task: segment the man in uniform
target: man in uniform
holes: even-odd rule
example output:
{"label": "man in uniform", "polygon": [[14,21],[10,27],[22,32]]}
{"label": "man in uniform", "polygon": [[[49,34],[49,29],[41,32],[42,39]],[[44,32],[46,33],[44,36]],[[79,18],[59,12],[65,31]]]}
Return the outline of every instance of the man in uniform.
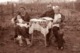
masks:
{"label": "man in uniform", "polygon": [[59,6],[52,6],[54,7],[50,6],[49,9],[50,10],[46,12],[40,17],[49,17],[53,18],[53,28],[49,29],[49,32],[46,37],[47,39],[47,41],[48,45],[49,45],[51,41],[50,42],[51,30],[52,30],[55,38],[56,38],[55,42],[57,42],[58,48],[59,49],[63,49],[64,40],[63,37],[63,33],[59,33],[61,26],[61,24],[64,20],[64,14],[63,16],[60,12],[60,10]]}

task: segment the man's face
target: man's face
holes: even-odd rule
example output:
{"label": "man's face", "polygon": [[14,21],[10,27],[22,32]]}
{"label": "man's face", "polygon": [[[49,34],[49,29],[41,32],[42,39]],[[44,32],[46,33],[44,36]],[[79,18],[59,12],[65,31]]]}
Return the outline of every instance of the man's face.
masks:
{"label": "man's face", "polygon": [[47,8],[50,10],[53,8],[49,7]]}

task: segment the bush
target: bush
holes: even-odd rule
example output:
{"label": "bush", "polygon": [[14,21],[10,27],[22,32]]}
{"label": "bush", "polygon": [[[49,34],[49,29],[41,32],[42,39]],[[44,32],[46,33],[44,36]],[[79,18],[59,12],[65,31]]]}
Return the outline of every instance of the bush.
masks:
{"label": "bush", "polygon": [[75,4],[76,10],[80,11],[80,1],[78,4],[78,2]]}

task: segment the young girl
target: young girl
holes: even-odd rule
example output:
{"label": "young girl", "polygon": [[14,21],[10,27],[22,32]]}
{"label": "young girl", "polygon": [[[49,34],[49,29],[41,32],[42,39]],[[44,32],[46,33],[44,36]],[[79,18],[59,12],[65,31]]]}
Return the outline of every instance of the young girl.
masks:
{"label": "young girl", "polygon": [[60,32],[61,24],[63,20],[62,19],[63,17],[61,13],[60,14],[60,10],[59,6],[53,6],[54,13],[55,13],[53,21],[53,33],[56,39],[55,42],[57,42],[58,46],[58,49],[63,49],[64,42],[63,35],[64,34],[60,34]]}

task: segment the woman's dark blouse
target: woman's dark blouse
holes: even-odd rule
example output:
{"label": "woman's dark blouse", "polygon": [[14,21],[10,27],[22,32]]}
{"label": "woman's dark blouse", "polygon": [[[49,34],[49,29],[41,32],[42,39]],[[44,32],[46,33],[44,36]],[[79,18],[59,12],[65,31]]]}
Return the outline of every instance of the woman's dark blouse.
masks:
{"label": "woman's dark blouse", "polygon": [[30,21],[30,17],[28,13],[26,12],[24,16],[22,16],[20,12],[17,12],[17,14],[14,20],[16,24],[17,20],[17,15],[20,15],[22,19],[26,22],[29,22]]}
{"label": "woman's dark blouse", "polygon": [[[29,34],[28,31],[29,33],[29,28],[24,28],[26,27],[21,28],[20,26],[16,25],[17,21],[18,23],[17,19],[17,15],[14,20],[15,24],[16,28],[15,26],[15,32],[16,36],[14,37],[17,37],[19,35],[23,36],[25,38],[29,38]],[[20,15],[22,19],[26,22],[29,22],[30,21],[30,17],[28,13],[26,12],[24,16],[23,17],[19,11],[17,14],[18,15]]]}

